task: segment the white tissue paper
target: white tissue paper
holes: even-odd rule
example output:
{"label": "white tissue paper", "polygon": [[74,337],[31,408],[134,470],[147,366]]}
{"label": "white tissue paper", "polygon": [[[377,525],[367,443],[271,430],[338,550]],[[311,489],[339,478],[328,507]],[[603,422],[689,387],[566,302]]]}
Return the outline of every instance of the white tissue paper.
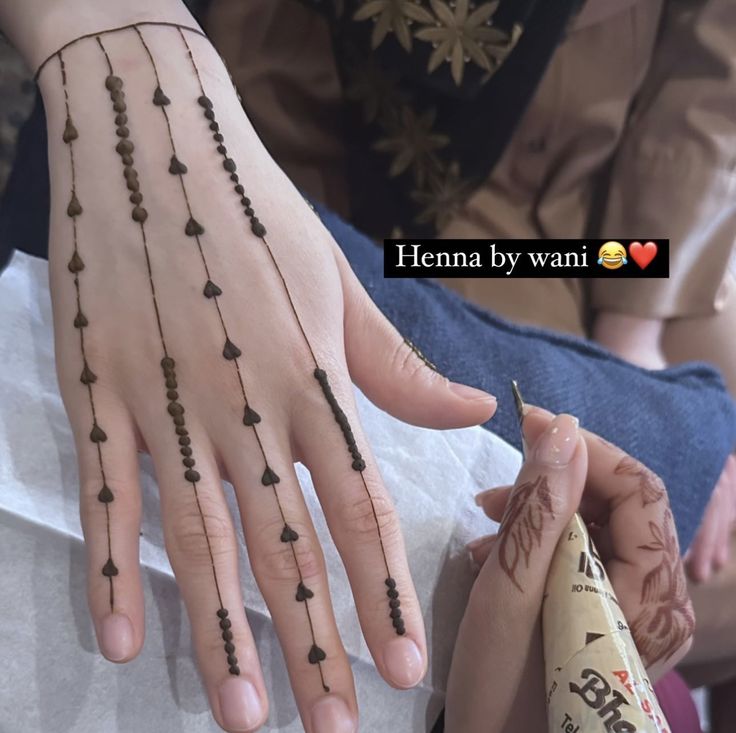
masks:
{"label": "white tissue paper", "polygon": [[[52,323],[46,262],[18,253],[0,277],[0,470],[0,679],[0,733],[168,733],[220,731],[210,714],[194,664],[188,623],[163,546],[157,491],[149,458],[142,460],[144,515],[140,541],[146,604],[146,644],[139,658],[126,665],[113,665],[99,655],[86,604],[85,557],[78,515],[78,477],[72,437],[59,395],[54,366]],[[359,628],[346,576],[326,527],[307,470],[298,464],[297,471],[325,552],[337,621],[353,668],[361,712],[361,732],[421,733],[430,730],[440,712],[454,637],[473,578],[464,545],[473,538],[496,530],[472,501],[477,490],[513,481],[521,460],[516,450],[481,428],[436,432],[408,426],[385,414],[358,393],[360,415],[401,519],[409,558],[427,630],[431,667],[422,685],[404,693],[389,688],[377,674]],[[271,714],[264,731],[302,731],[280,649],[268,613],[250,574],[241,537],[243,593],[271,697]]]}

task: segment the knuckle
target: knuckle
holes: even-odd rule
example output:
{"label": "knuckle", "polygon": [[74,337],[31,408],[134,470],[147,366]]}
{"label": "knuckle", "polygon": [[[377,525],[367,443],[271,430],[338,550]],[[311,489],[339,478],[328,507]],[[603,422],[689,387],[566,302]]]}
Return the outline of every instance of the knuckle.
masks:
{"label": "knuckle", "polygon": [[[324,575],[324,560],[316,538],[306,527],[292,521],[288,525],[300,535],[295,542],[283,542],[278,539],[283,526],[282,522],[275,522],[265,526],[257,539],[256,546],[250,553],[252,569],[260,584],[271,583],[295,585],[302,579],[306,581]],[[279,541],[274,544],[274,536]]]}
{"label": "knuckle", "polygon": [[390,544],[400,537],[400,524],[390,498],[382,491],[374,489],[360,495],[347,497],[343,503],[340,512],[345,530],[350,536],[351,541],[360,544],[375,543],[379,534],[384,544]]}
{"label": "knuckle", "polygon": [[403,341],[399,341],[395,347],[390,362],[392,369],[400,373],[406,374],[410,379],[421,377],[424,373],[429,371],[417,356],[408,344]]}
{"label": "knuckle", "polygon": [[201,512],[195,501],[187,502],[170,512],[166,520],[165,542],[168,553],[173,562],[179,561],[188,566],[209,566],[213,560],[222,557],[230,558],[236,554],[233,528],[229,518],[220,508],[215,508],[200,500]]}

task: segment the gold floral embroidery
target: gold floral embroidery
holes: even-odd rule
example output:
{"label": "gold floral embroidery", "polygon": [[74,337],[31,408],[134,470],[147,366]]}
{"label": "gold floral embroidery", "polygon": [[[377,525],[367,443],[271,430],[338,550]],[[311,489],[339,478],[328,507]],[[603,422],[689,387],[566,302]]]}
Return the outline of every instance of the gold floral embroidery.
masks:
{"label": "gold floral embroidery", "polygon": [[369,124],[377,120],[381,115],[381,121],[396,120],[399,106],[404,100],[397,86],[397,77],[377,65],[371,57],[360,63],[348,65],[349,74],[345,89],[345,95],[348,99],[361,105],[364,122]]}
{"label": "gold floral embroidery", "polygon": [[354,19],[359,21],[373,19],[374,27],[371,40],[372,48],[376,49],[383,41],[389,32],[393,32],[399,42],[406,51],[411,51],[412,45],[412,35],[409,27],[415,22],[426,23],[433,23],[433,17],[427,10],[412,0],[365,0],[362,6],[355,12]]}
{"label": "gold floral embroidery", "polygon": [[398,123],[393,130],[389,131],[387,136],[380,139],[374,144],[374,148],[379,151],[393,154],[393,159],[389,169],[389,176],[396,177],[411,167],[417,185],[422,187],[430,171],[439,169],[442,165],[434,152],[450,144],[450,140],[448,136],[433,131],[436,114],[435,109],[430,109],[418,116],[410,106],[406,105],[401,108]]}
{"label": "gold floral embroidery", "polygon": [[453,161],[449,166],[445,167],[440,171],[429,176],[426,187],[422,189],[417,189],[410,194],[411,199],[423,207],[414,220],[419,224],[432,224],[437,232],[441,232],[463,205],[472,192],[472,187],[469,181],[461,179],[460,168],[458,161]]}
{"label": "gold floral embroidery", "polygon": [[428,63],[428,72],[433,72],[444,62],[449,63],[453,79],[458,86],[462,83],[465,65],[471,61],[490,74],[496,69],[516,44],[521,34],[521,25],[515,25],[511,34],[492,26],[492,17],[499,4],[499,0],[485,3],[471,10],[468,0],[457,0],[454,4],[454,8],[441,0],[429,0],[436,17],[432,27],[423,27],[415,32],[415,37],[420,40],[432,43],[434,49]]}

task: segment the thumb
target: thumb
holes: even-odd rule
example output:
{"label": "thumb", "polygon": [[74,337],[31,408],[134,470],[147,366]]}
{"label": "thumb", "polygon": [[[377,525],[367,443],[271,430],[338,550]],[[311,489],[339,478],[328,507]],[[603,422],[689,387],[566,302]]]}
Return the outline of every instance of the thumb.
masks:
{"label": "thumb", "polygon": [[448,381],[410,342],[404,339],[373,302],[355,275],[340,249],[335,244],[334,249],[343,287],[345,306],[345,345],[348,368],[354,382],[375,405],[403,421],[420,426],[442,429],[457,428],[480,424],[491,418],[496,409],[496,398],[480,389]]}
{"label": "thumb", "polygon": [[[587,452],[575,418],[561,414],[550,422],[531,448],[527,459],[512,490],[496,541],[473,587],[457,638],[448,685],[445,728],[447,732],[484,730],[488,732],[545,730],[544,696],[545,690],[540,614],[549,567],[559,539],[579,504],[587,471]],[[466,691],[480,684],[483,688],[470,695]]]}

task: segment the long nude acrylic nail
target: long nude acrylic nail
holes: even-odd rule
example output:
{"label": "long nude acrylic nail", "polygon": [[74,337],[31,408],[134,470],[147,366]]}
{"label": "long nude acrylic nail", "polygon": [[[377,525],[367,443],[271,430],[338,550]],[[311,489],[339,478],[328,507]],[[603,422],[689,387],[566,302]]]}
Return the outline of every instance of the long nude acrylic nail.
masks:
{"label": "long nude acrylic nail", "polygon": [[573,457],[577,447],[579,431],[579,420],[572,416],[563,414],[555,417],[549,424],[534,446],[534,458],[535,462],[547,465],[561,467],[569,464]]}

